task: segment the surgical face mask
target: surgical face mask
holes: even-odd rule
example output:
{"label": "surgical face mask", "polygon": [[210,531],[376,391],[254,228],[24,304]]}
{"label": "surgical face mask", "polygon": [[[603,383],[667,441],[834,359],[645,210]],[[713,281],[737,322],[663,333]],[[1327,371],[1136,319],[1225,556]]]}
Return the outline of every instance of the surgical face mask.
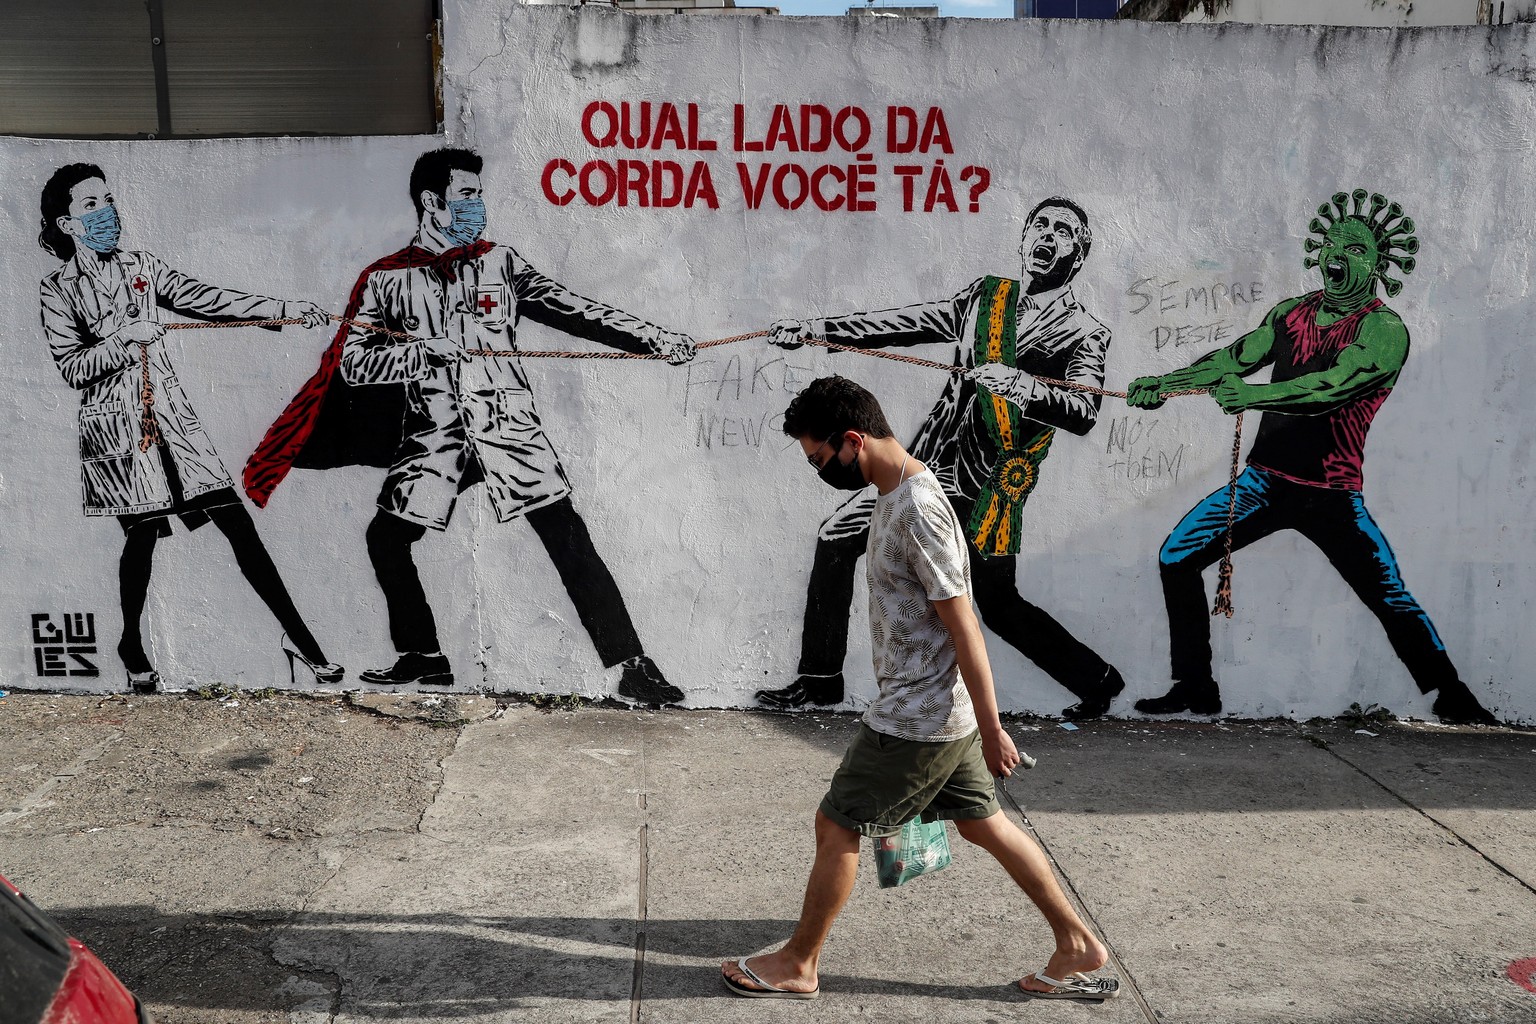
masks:
{"label": "surgical face mask", "polygon": [[480,238],[486,226],[486,213],[483,199],[479,196],[453,200],[446,205],[452,216],[450,224],[443,231],[444,236],[455,246],[467,246]]}
{"label": "surgical face mask", "polygon": [[112,252],[117,248],[121,233],[121,226],[115,206],[108,205],[81,215],[76,218],[84,230],[77,238],[83,244],[98,253],[104,254]]}
{"label": "surgical face mask", "polygon": [[868,485],[857,459],[857,454],[852,462],[845,464],[837,457],[843,445],[839,445],[827,462],[817,472],[822,481],[835,488],[852,491],[860,490]]}

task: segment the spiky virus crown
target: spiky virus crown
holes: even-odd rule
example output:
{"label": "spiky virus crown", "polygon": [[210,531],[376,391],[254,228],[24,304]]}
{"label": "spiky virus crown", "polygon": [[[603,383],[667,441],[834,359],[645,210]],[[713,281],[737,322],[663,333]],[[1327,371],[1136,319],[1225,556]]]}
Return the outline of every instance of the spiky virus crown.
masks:
{"label": "spiky virus crown", "polygon": [[[1318,206],[1318,216],[1309,223],[1309,232],[1324,237],[1328,229],[1343,220],[1352,220],[1362,224],[1373,232],[1382,261],[1376,273],[1389,297],[1397,297],[1404,283],[1386,275],[1386,263],[1394,264],[1405,276],[1414,272],[1419,244],[1415,234],[1416,226],[1412,219],[1404,216],[1401,206],[1378,194],[1371,194],[1362,188],[1348,194],[1341,192],[1332,195],[1331,202]],[[1304,243],[1307,253],[1317,252],[1323,245],[1319,239],[1307,238]],[[1319,259],[1309,255],[1303,261],[1307,269],[1319,266]],[[1369,213],[1364,210],[1367,197],[1370,203]]]}

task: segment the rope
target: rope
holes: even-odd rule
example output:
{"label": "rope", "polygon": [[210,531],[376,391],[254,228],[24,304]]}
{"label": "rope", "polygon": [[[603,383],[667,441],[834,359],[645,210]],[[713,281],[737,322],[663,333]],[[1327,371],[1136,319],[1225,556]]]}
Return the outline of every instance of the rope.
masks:
{"label": "rope", "polygon": [[[1228,509],[1224,556],[1220,565],[1218,590],[1212,614],[1233,617],[1232,590],[1232,545],[1236,506],[1236,487],[1240,469],[1243,413],[1237,414],[1228,492]],[[465,354],[479,357],[626,360],[668,360],[666,354],[581,350],[508,350],[468,349]],[[807,335],[799,342],[832,351],[848,352],[960,375],[969,372],[965,367],[887,351],[843,345]],[[143,344],[140,355],[142,377],[141,398],[142,404],[140,452],[160,442],[161,436],[153,411],[153,386],[149,375],[148,344]],[[278,327],[304,324],[301,317],[214,322],[173,322],[162,325],[166,330],[247,327]],[[1049,386],[1123,400],[1128,398],[1128,393],[1070,381],[1035,375],[1035,379]],[[421,340],[415,335],[329,313],[330,321],[363,331],[410,341]],[[769,336],[773,331],[761,330],[698,343],[696,351]],[[1209,394],[1209,389],[1186,389],[1160,393],[1162,399]]]}
{"label": "rope", "polygon": [[[139,452],[146,452],[153,446],[162,442],[162,436],[154,411],[154,389],[149,367],[149,343],[140,343],[141,385],[140,395],[141,407],[141,435],[138,445]],[[276,327],[305,324],[303,318],[279,318],[212,322],[179,321],[160,324],[164,330],[173,330],[248,327]]]}
{"label": "rope", "polygon": [[[1233,617],[1233,531],[1235,523],[1237,481],[1241,471],[1241,447],[1244,416],[1240,411],[1236,417],[1231,467],[1228,484],[1228,505],[1223,558],[1220,565],[1217,594],[1211,614]],[[968,373],[966,367],[873,349],[864,349],[834,343],[821,339],[807,336],[800,339],[803,343],[830,350],[856,353],[943,371],[953,375]],[[1047,385],[1105,397],[1128,399],[1128,392],[1109,390],[1091,385],[1034,374],[1035,379]],[[1211,389],[1184,389],[1159,393],[1162,399],[1209,394]]]}
{"label": "rope", "polygon": [[[965,367],[950,363],[943,363],[876,349],[861,348],[833,343],[816,337],[804,337],[799,339],[802,343],[830,350],[855,353],[943,371],[955,375],[962,375],[968,372]],[[1122,400],[1128,398],[1128,392],[1109,390],[1090,385],[1033,374],[1034,378],[1048,385]],[[1209,394],[1209,389],[1189,389],[1161,393],[1162,398],[1180,397]],[[759,336],[771,332],[759,332]]]}
{"label": "rope", "polygon": [[[635,353],[610,351],[560,350],[537,351],[466,349],[468,355],[492,357],[591,359],[628,359],[651,360],[667,359],[667,355],[650,353]],[[772,332],[764,330],[699,343],[695,346],[698,351],[751,339],[768,336]]]}
{"label": "rope", "polygon": [[[668,359],[665,354],[571,350],[549,351],[531,351],[474,349],[465,351],[470,355],[488,357],[659,360]],[[148,343],[141,345],[140,357],[142,377],[140,397],[142,407],[139,449],[143,453],[162,439],[153,411],[154,399],[153,384],[149,374]],[[306,321],[301,318],[272,318],[225,321],[181,321],[161,324],[165,330],[213,329],[251,327],[277,327],[303,325]],[[356,329],[409,341],[420,340],[416,335],[330,313],[329,320]],[[770,331],[763,330],[699,343],[695,349],[702,350],[769,335]]]}
{"label": "rope", "polygon": [[[275,327],[305,324],[302,318],[283,318],[281,319],[263,319],[220,321],[182,321],[162,323],[161,327],[166,330],[193,329],[212,329],[246,327]],[[331,319],[341,320],[340,316]]]}
{"label": "rope", "polygon": [[1243,413],[1239,412],[1236,417],[1236,426],[1232,457],[1231,470],[1228,486],[1228,503],[1224,554],[1219,571],[1217,596],[1211,614],[1231,618],[1234,614],[1232,599],[1232,579],[1233,571],[1232,556],[1233,534],[1236,506],[1236,487],[1240,469],[1240,454],[1243,425]]}
{"label": "rope", "polygon": [[143,342],[140,346],[141,387],[140,397],[141,401],[141,438],[139,444],[139,452],[147,452],[152,445],[160,443],[161,435],[153,409],[154,404],[153,385],[150,377],[148,344]]}
{"label": "rope", "polygon": [[[465,353],[476,356],[499,357],[589,359],[626,359],[659,360],[669,358],[664,354],[574,350],[542,351],[470,349]],[[211,322],[171,322],[162,325],[166,330],[251,327],[277,327],[305,324],[302,318],[282,318]],[[387,328],[381,325],[356,320],[330,313],[330,321],[363,331],[410,341],[421,340],[416,335]],[[696,348],[700,350],[767,336],[772,332],[764,330],[699,343]]]}

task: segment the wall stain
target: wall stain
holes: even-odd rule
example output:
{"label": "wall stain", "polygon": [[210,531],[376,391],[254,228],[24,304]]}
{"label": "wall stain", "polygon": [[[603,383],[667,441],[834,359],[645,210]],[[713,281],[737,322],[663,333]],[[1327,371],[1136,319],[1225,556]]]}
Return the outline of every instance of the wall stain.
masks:
{"label": "wall stain", "polygon": [[583,7],[575,15],[575,30],[569,38],[568,49],[571,72],[576,78],[604,77],[639,65],[638,48],[639,18],[616,11]]}

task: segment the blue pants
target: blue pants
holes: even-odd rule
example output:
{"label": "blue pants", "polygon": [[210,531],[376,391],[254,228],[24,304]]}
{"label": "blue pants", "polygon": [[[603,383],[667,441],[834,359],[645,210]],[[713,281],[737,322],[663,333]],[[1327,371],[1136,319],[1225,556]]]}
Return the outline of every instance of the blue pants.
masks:
{"label": "blue pants", "polygon": [[[1307,486],[1250,466],[1237,479],[1232,549],[1236,551],[1282,529],[1295,529],[1320,549],[1384,628],[1389,640],[1421,691],[1427,693],[1459,678],[1430,619],[1405,586],[1389,543],[1370,515],[1360,492]],[[1159,561],[1170,630],[1171,669],[1174,680],[1198,684],[1212,681],[1209,608],[1201,572],[1221,559],[1224,550],[1229,498],[1225,486],[1202,500],[1180,521],[1161,547]]]}

